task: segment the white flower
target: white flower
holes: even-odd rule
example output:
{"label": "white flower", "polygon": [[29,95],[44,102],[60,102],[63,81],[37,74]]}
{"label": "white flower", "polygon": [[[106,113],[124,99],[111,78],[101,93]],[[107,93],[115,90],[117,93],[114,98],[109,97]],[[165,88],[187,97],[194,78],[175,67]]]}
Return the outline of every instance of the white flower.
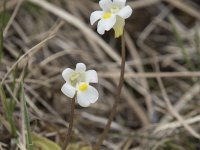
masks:
{"label": "white flower", "polygon": [[114,29],[116,38],[122,35],[125,23],[125,19],[126,19],[131,16],[132,12],[132,8],[129,6],[125,6],[126,0],[100,0],[99,3],[99,4],[102,9],[102,11],[95,11],[91,14],[90,18],[90,22],[92,25],[97,21],[99,20],[97,27],[97,32],[102,35],[103,33],[104,35],[105,31],[109,31],[112,27]]}
{"label": "white flower", "polygon": [[84,107],[88,107],[91,103],[95,103],[97,100],[99,96],[98,91],[88,83],[98,83],[98,81],[97,72],[94,70],[90,70],[86,71],[86,67],[85,64],[81,63],[77,63],[76,65],[76,69],[74,70],[67,68],[62,72],[62,76],[66,82],[62,87],[61,90],[65,95],[71,98],[73,98],[75,95],[78,102],[80,106]]}

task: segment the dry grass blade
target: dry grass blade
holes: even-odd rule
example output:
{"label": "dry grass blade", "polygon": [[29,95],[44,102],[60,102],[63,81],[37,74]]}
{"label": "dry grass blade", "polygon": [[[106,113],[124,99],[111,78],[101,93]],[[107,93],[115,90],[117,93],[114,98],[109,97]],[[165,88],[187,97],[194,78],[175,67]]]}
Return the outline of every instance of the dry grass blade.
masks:
{"label": "dry grass blade", "polygon": [[[12,8],[17,4],[18,0],[13,0],[6,3],[6,8],[8,9]],[[2,4],[2,0],[0,3],[0,12],[1,12],[5,9],[3,8],[4,6]]]}
{"label": "dry grass blade", "polygon": [[36,51],[40,49],[46,42],[54,37],[54,36],[55,35],[51,36],[45,39],[41,42],[32,48],[19,58],[18,61],[16,61],[5,75],[2,80],[1,83],[2,86],[4,82],[7,77],[12,71],[16,66],[16,65],[22,61],[23,59],[29,55],[34,55],[32,54],[37,52]]}
{"label": "dry grass blade", "polygon": [[165,1],[178,8],[184,11],[194,17],[198,19],[199,21],[200,19],[200,18],[198,10],[197,10],[189,5],[185,4],[182,0],[175,0],[177,1],[173,0],[165,0]]}
{"label": "dry grass blade", "polygon": [[[180,123],[184,126],[186,130],[188,130],[191,134],[192,135],[197,138],[200,139],[200,135],[192,128],[190,128],[192,127],[188,125],[185,121],[180,115],[173,107],[173,106],[170,101],[167,95],[167,93],[165,89],[162,81],[161,78],[157,77],[157,80],[159,84],[159,86],[161,90],[163,97],[170,112],[176,119],[180,121]],[[156,67],[158,71],[159,69],[158,65],[157,64]]]}
{"label": "dry grass blade", "polygon": [[15,17],[16,16],[19,9],[22,3],[22,0],[19,0],[17,6],[16,6],[14,11],[10,19],[5,28],[3,33],[3,37],[5,37],[8,31],[8,30],[12,23]]}
{"label": "dry grass blade", "polygon": [[[156,132],[158,132],[169,129],[175,129],[179,127],[182,127],[183,125],[181,122],[177,121],[176,122],[166,123],[168,124],[158,126],[155,131]],[[198,123],[200,122],[200,116],[197,116],[184,120],[186,124],[190,124],[188,125]]]}
{"label": "dry grass blade", "polygon": [[136,0],[138,1],[130,2],[129,1],[129,5],[134,9],[137,9],[149,6],[156,4],[162,1],[163,0]]}
{"label": "dry grass blade", "polygon": [[[144,73],[125,73],[125,78],[158,78],[156,77],[163,78],[168,78],[185,77],[189,78],[194,77],[200,77],[200,72],[193,72],[187,71],[189,72],[184,71],[186,72],[156,72],[146,73],[148,72]],[[117,78],[119,77],[119,73],[118,72],[114,72],[110,73],[109,72],[105,73],[100,72],[99,75],[100,76],[104,78]]]}

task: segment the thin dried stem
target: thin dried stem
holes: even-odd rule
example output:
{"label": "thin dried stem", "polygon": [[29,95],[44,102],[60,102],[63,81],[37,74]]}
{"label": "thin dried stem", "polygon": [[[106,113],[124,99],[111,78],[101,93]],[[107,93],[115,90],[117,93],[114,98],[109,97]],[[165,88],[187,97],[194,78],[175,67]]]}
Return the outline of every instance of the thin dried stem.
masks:
{"label": "thin dried stem", "polygon": [[[124,77],[125,79],[134,78],[158,78],[156,77],[163,78],[173,78],[182,77],[187,78],[196,77],[200,77],[200,72],[198,71],[183,71],[181,72],[153,72],[137,73],[132,72],[130,73],[125,73]],[[98,73],[100,77],[105,78],[118,78],[120,76],[118,72],[100,72]]]}
{"label": "thin dried stem", "polygon": [[125,45],[124,36],[122,36],[121,39],[121,51],[122,55],[121,66],[120,78],[118,86],[116,92],[117,90],[114,103],[110,114],[109,119],[105,127],[103,132],[100,136],[95,147],[94,146],[94,150],[99,150],[99,149],[107,135],[110,128],[112,122],[116,113],[117,108],[119,100],[120,100],[120,95],[123,85],[124,80],[125,64],[125,55],[126,57]]}
{"label": "thin dried stem", "polygon": [[72,97],[71,106],[71,110],[70,114],[69,125],[67,134],[64,144],[63,149],[66,150],[71,137],[73,125],[74,116],[75,108],[75,95],[73,99]]}

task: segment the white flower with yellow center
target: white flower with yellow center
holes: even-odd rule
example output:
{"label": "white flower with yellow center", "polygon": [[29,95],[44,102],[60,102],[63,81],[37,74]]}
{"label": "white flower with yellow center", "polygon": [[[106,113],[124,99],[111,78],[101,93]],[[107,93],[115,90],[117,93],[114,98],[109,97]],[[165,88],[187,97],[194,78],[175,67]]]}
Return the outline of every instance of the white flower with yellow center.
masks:
{"label": "white flower with yellow center", "polygon": [[95,103],[97,100],[99,96],[98,91],[88,83],[98,83],[98,81],[97,72],[94,70],[90,70],[86,71],[86,67],[85,64],[81,63],[77,63],[79,64],[76,64],[76,69],[74,70],[67,68],[62,72],[62,76],[66,82],[62,87],[61,90],[65,95],[71,98],[73,98],[75,95],[78,102],[80,106],[84,107],[88,107],[91,103]]}
{"label": "white flower with yellow center", "polygon": [[104,35],[105,31],[109,31],[112,27],[114,29],[116,38],[121,36],[123,33],[125,23],[125,19],[126,19],[131,16],[132,12],[132,9],[129,5],[125,6],[126,0],[100,0],[99,3],[99,4],[102,9],[102,11],[95,11],[91,14],[90,19],[90,23],[93,25],[97,20],[101,20],[98,23],[97,28],[97,32],[102,35],[103,33]]}

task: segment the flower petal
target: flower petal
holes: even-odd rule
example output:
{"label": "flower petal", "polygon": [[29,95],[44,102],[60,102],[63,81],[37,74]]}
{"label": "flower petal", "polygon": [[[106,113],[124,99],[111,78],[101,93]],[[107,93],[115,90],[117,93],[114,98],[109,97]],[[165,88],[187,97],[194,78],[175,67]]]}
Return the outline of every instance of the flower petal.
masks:
{"label": "flower petal", "polygon": [[76,89],[70,85],[66,83],[62,86],[61,90],[63,93],[64,94],[69,97],[72,98],[73,98],[76,92]]}
{"label": "flower petal", "polygon": [[127,6],[123,8],[116,14],[118,15],[124,19],[126,19],[130,17],[132,13],[132,8],[129,6]]}
{"label": "flower petal", "polygon": [[88,91],[88,93],[91,95],[88,95],[88,100],[89,98],[90,103],[94,103],[98,100],[99,96],[99,94],[97,90],[95,88],[91,86],[89,86]]}
{"label": "flower petal", "polygon": [[62,73],[62,76],[67,83],[69,83],[69,81],[70,75],[75,71],[70,68],[66,68]]}
{"label": "flower petal", "polygon": [[78,91],[77,94],[77,100],[79,104],[83,107],[87,107],[91,104],[89,103],[95,103],[97,100],[99,96],[99,95],[98,91],[93,87],[91,86],[90,85],[86,91]]}
{"label": "flower petal", "polygon": [[105,25],[104,20],[101,19],[98,23],[97,26],[97,32],[102,35],[105,33]]}
{"label": "flower petal", "polygon": [[86,71],[86,65],[83,63],[78,63],[77,62],[75,71],[84,72]]}
{"label": "flower petal", "polygon": [[87,107],[91,104],[88,99],[83,98],[81,93],[78,92],[77,95],[77,101],[79,105],[83,107]]}
{"label": "flower petal", "polygon": [[87,72],[86,70],[85,76],[86,80],[85,78],[86,82],[91,83],[98,83],[98,79],[97,72],[94,70],[88,70]]}
{"label": "flower petal", "polygon": [[109,19],[102,19],[98,22],[97,29],[98,33],[102,35],[103,33],[104,35],[105,31],[109,31],[114,25],[116,22],[116,16],[114,15]]}
{"label": "flower petal", "polygon": [[99,4],[103,11],[108,11],[109,10],[111,5],[112,5],[112,1],[110,0],[100,0],[99,3]]}
{"label": "flower petal", "polygon": [[116,20],[116,16],[114,15],[109,19],[105,20],[105,30],[108,31],[112,28],[113,28],[114,24],[115,26]]}
{"label": "flower petal", "polygon": [[122,8],[123,7],[125,6],[126,0],[113,0],[113,4],[117,4],[118,6]]}
{"label": "flower petal", "polygon": [[97,20],[98,20],[103,16],[101,15],[105,12],[101,11],[95,11],[91,14],[90,18],[90,22],[92,26]]}

